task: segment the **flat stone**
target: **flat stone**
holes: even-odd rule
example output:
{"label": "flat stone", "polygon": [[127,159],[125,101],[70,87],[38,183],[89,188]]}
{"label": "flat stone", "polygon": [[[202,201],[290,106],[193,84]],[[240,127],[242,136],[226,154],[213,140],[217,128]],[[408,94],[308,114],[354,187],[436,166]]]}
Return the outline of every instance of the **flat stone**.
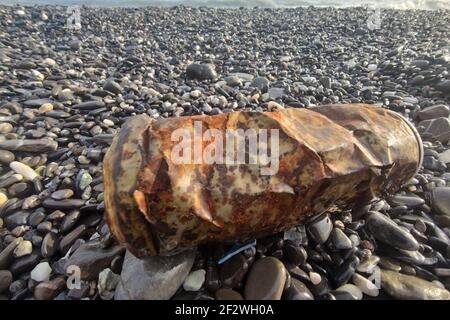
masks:
{"label": "flat stone", "polygon": [[388,201],[391,206],[405,206],[410,209],[412,209],[420,206],[424,204],[425,202],[423,199],[417,196],[416,196],[395,195],[395,196],[389,198]]}
{"label": "flat stone", "polygon": [[415,238],[406,230],[399,227],[396,223],[386,216],[380,213],[376,212],[371,212],[366,222],[369,229],[375,238],[380,241],[394,247],[405,250],[414,251],[419,249],[419,244]]}
{"label": "flat stone", "polygon": [[87,229],[87,228],[84,224],[80,225],[65,236],[61,239],[59,246],[60,252],[64,255],[70,248],[74,243],[76,240],[84,236]]}
{"label": "flat stone", "polygon": [[438,213],[443,215],[450,216],[450,187],[437,187],[432,190],[432,206],[434,210]]}
{"label": "flat stone", "polygon": [[450,300],[450,293],[449,291],[438,286],[431,282],[413,276],[407,275],[392,271],[386,270],[381,270],[381,285],[383,289],[396,299],[417,300]]}
{"label": "flat stone", "polygon": [[77,209],[81,207],[85,204],[86,201],[81,199],[72,199],[56,200],[49,198],[45,199],[42,204],[45,208],[53,209],[57,209],[66,210]]}
{"label": "flat stone", "polygon": [[9,269],[13,274],[14,275],[18,275],[25,272],[29,271],[35,267],[39,262],[40,258],[41,258],[39,253],[34,251],[31,254],[21,257],[15,260],[11,265]]}
{"label": "flat stone", "polygon": [[64,290],[66,286],[66,282],[65,281],[62,277],[59,277],[52,280],[44,282],[39,283],[34,290],[34,298],[37,300],[51,300],[55,298],[58,294]]}
{"label": "flat stone", "polygon": [[6,217],[4,221],[8,230],[12,230],[16,227],[22,225],[27,225],[28,219],[30,215],[30,211],[20,210]]}
{"label": "flat stone", "polygon": [[[445,144],[450,140],[450,119],[443,117],[439,118],[421,121],[418,125],[419,126],[425,127],[424,134],[432,138]],[[1,149],[1,144],[0,147]]]}
{"label": "flat stone", "polygon": [[99,241],[95,240],[83,244],[72,254],[65,264],[65,269],[72,265],[75,265],[79,267],[81,272],[81,279],[86,280],[92,280],[97,279],[99,273],[110,266],[111,261],[117,256],[121,255],[126,250],[120,246],[113,246],[103,249]]}
{"label": "flat stone", "polygon": [[47,139],[40,139],[30,140],[26,139],[22,140],[16,139],[8,140],[0,143],[0,149],[4,149],[12,151],[20,151],[27,152],[44,153],[54,151],[58,148],[58,143],[55,141]]}
{"label": "flat stone", "polygon": [[435,105],[426,108],[418,112],[417,116],[419,120],[426,120],[433,119],[441,117],[448,117],[450,114],[450,110],[448,106],[444,105]]}
{"label": "flat stone", "polygon": [[249,272],[248,278],[247,278],[244,290],[244,295],[247,300],[280,300],[281,298],[286,280],[286,270],[282,262],[273,257],[264,257],[255,262]]}
{"label": "flat stone", "polygon": [[190,249],[171,256],[154,256],[143,259],[139,259],[134,256],[128,251],[126,252],[120,281],[115,292],[115,300],[166,300],[172,297],[184,281],[188,274],[194,262],[196,250]]}
{"label": "flat stone", "polygon": [[56,191],[51,194],[51,198],[55,199],[56,200],[62,200],[66,199],[71,198],[74,194],[73,190],[69,189],[62,189]]}
{"label": "flat stone", "polygon": [[259,89],[261,91],[267,91],[270,84],[270,82],[267,78],[263,77],[257,77],[250,83],[250,87],[255,87]]}
{"label": "flat stone", "polygon": [[106,104],[102,101],[98,101],[96,100],[94,101],[89,101],[74,105],[75,106],[72,106],[73,109],[86,110],[93,110],[104,107],[105,105]]}

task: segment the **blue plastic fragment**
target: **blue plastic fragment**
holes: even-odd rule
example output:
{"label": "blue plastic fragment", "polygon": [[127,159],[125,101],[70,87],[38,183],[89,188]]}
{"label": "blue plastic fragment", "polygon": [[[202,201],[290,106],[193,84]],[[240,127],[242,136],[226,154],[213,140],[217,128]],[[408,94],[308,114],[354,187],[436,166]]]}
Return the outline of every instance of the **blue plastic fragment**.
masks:
{"label": "blue plastic fragment", "polygon": [[256,239],[254,239],[242,244],[238,244],[233,247],[226,255],[219,260],[218,261],[218,265],[222,264],[234,256],[246,250],[247,249],[252,247],[256,245]]}

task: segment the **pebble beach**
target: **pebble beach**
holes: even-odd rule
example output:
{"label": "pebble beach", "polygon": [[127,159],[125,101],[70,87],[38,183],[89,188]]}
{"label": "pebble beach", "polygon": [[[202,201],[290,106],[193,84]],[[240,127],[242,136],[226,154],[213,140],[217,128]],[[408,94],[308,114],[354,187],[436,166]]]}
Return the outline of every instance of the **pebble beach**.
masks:
{"label": "pebble beach", "polygon": [[[177,7],[108,8],[80,7],[80,28],[67,28],[68,14],[64,6],[0,6],[0,300],[126,300],[130,299],[219,300],[340,300],[391,299],[450,300],[450,10],[404,10],[382,9],[379,24],[367,26],[372,13],[364,8],[237,8],[233,9]],[[170,257],[136,258],[115,240],[104,217],[102,160],[112,140],[128,117],[144,114],[156,119],[194,115],[214,115],[236,111],[270,111],[349,103],[371,104],[400,113],[414,124],[423,141],[424,159],[420,171],[396,193],[368,203],[356,203],[348,210],[317,216],[294,228],[264,238],[222,263],[217,262],[234,247],[229,243],[216,243],[186,250]]]}

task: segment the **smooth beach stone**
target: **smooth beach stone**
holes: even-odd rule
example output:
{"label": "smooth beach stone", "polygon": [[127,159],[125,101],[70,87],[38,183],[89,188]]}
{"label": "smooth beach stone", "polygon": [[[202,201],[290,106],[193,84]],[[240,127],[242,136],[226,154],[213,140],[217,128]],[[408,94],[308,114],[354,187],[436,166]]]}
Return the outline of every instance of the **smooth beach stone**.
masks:
{"label": "smooth beach stone", "polygon": [[408,250],[413,251],[419,249],[419,244],[415,238],[407,231],[399,227],[396,223],[386,216],[378,212],[372,212],[369,216],[366,223],[369,229],[373,235],[376,239],[382,242],[400,249]]}
{"label": "smooth beach stone", "polygon": [[39,153],[44,153],[56,150],[59,144],[55,141],[47,139],[33,139],[35,140],[27,139],[21,140],[15,139],[11,139],[13,140],[8,140],[0,143],[0,149],[5,149],[11,151],[19,151]]}
{"label": "smooth beach stone", "polygon": [[171,256],[154,256],[142,259],[138,259],[128,251],[126,252],[120,280],[115,292],[115,300],[166,300],[171,298],[182,284],[186,278],[194,262],[196,249],[189,249]]}
{"label": "smooth beach stone", "polygon": [[307,258],[307,253],[305,249],[303,247],[295,245],[292,241],[286,240],[284,243],[283,249],[284,257],[288,262],[296,266],[301,265],[305,263]]}
{"label": "smooth beach stone", "polygon": [[338,228],[334,228],[331,233],[330,237],[333,244],[336,249],[341,250],[351,249],[353,247],[352,242],[349,238],[342,230]]}
{"label": "smooth beach stone", "polygon": [[32,250],[33,247],[31,242],[26,240],[24,240],[16,247],[13,253],[15,258],[18,258],[31,254]]}
{"label": "smooth beach stone", "polygon": [[396,299],[419,300],[450,300],[450,292],[447,290],[435,285],[431,282],[413,276],[407,275],[392,271],[386,270],[381,270],[381,285],[383,289]]}
{"label": "smooth beach stone", "polygon": [[189,65],[186,69],[186,73],[189,79],[190,78],[200,80],[211,80],[216,78],[217,76],[214,65],[210,64],[202,64],[194,63]]}
{"label": "smooth beach stone", "polygon": [[51,194],[51,198],[55,199],[56,200],[62,200],[70,198],[74,195],[74,191],[70,189],[63,189],[55,191]]}
{"label": "smooth beach stone", "polygon": [[388,201],[392,206],[400,206],[404,205],[408,208],[410,209],[423,205],[426,201],[417,196],[415,196],[395,195],[395,196],[389,198]]}
{"label": "smooth beach stone", "polygon": [[372,297],[375,297],[379,295],[379,290],[375,284],[373,282],[366,278],[356,273],[354,273],[352,278],[352,282],[365,294]]}
{"label": "smooth beach stone", "polygon": [[450,114],[450,110],[448,106],[442,105],[435,105],[423,109],[423,110],[419,111],[417,115],[420,120],[424,120],[433,119],[441,117],[448,117]]}
{"label": "smooth beach stone", "polygon": [[189,291],[199,291],[205,281],[205,278],[206,272],[203,268],[198,270],[194,271],[189,274],[183,283],[183,286],[184,290]]}
{"label": "smooth beach stone", "polygon": [[333,229],[333,224],[331,221],[330,217],[327,215],[322,215],[314,220],[309,224],[307,228],[312,239],[319,244],[321,244],[325,243],[328,239]]}
{"label": "smooth beach stone", "polygon": [[221,288],[215,292],[215,299],[218,300],[244,300],[241,294],[238,292],[232,289],[228,288]]}
{"label": "smooth beach stone", "polygon": [[14,153],[11,152],[6,150],[0,150],[0,163],[7,165],[15,160],[15,156]]}
{"label": "smooth beach stone", "polygon": [[450,216],[450,187],[437,187],[432,190],[432,205],[433,209],[435,209],[437,213],[448,216]]}
{"label": "smooth beach stone", "polygon": [[34,298],[37,300],[52,300],[61,292],[66,288],[66,282],[62,277],[58,277],[49,281],[42,282],[37,285],[34,290]]}
{"label": "smooth beach stone", "polygon": [[284,295],[284,298],[288,300],[314,300],[314,297],[310,290],[308,289],[306,285],[297,279],[293,278],[292,277],[290,286],[287,290]]}
{"label": "smooth beach stone", "polygon": [[345,292],[349,294],[352,300],[361,300],[363,296],[363,294],[361,290],[356,286],[352,284],[346,284],[339,287],[334,291],[339,292]]}
{"label": "smooth beach stone", "polygon": [[77,239],[82,238],[85,234],[87,229],[86,225],[82,224],[81,224],[61,239],[60,243],[59,244],[59,249],[62,254],[68,253],[67,252]]}
{"label": "smooth beach stone", "polygon": [[103,86],[103,89],[111,92],[115,94],[118,94],[122,92],[123,91],[122,87],[118,83],[111,79],[110,79],[106,81]]}
{"label": "smooth beach stone", "polygon": [[45,199],[42,204],[45,208],[52,209],[57,209],[64,210],[77,209],[83,206],[86,202],[85,200],[79,199],[72,199],[56,200],[49,198]]}
{"label": "smooth beach stone", "polygon": [[23,163],[16,161],[14,161],[9,164],[10,168],[16,172],[16,173],[21,175],[26,179],[24,180],[32,181],[39,176],[38,175],[32,168],[31,168],[27,165]]}
{"label": "smooth beach stone", "polygon": [[0,270],[0,294],[6,291],[10,286],[12,282],[13,278],[13,277],[12,273],[8,270]]}
{"label": "smooth beach stone", "polygon": [[31,278],[32,279],[37,282],[49,281],[52,270],[48,262],[42,262],[37,265],[33,269],[30,274]]}
{"label": "smooth beach stone", "polygon": [[76,250],[72,254],[65,264],[65,270],[72,265],[79,266],[81,273],[81,279],[86,280],[95,280],[100,272],[110,266],[112,260],[117,256],[121,255],[126,250],[120,246],[112,246],[108,248],[102,248],[101,243],[97,239],[83,244]]}
{"label": "smooth beach stone", "polygon": [[286,279],[286,271],[284,265],[277,258],[271,257],[264,257],[254,263],[251,268],[244,289],[244,295],[247,300],[280,300],[281,298]]}
{"label": "smooth beach stone", "polygon": [[41,255],[45,258],[49,258],[55,255],[59,249],[59,240],[57,235],[53,232],[48,232],[44,237],[41,244]]}
{"label": "smooth beach stone", "polygon": [[16,275],[29,271],[35,267],[39,262],[40,258],[41,258],[38,252],[33,251],[31,254],[18,258],[13,262],[9,268],[10,271],[15,275]]}

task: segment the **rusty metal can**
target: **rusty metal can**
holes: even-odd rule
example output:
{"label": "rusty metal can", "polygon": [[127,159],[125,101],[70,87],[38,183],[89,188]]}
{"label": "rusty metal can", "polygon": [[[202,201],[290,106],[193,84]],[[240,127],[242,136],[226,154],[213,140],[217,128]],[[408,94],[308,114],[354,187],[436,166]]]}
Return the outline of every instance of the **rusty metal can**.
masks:
{"label": "rusty metal can", "polygon": [[[236,112],[210,116],[194,116],[164,119],[156,121],[145,115],[136,116],[126,121],[112,143],[104,159],[105,211],[111,231],[135,256],[162,255],[174,253],[180,249],[209,242],[235,240],[243,241],[275,233],[299,224],[310,216],[324,212],[347,208],[369,193],[376,196],[392,193],[417,173],[421,165],[423,154],[421,139],[414,127],[401,115],[380,107],[362,104],[329,105],[305,109],[290,108],[275,112]],[[258,134],[256,141],[266,147],[266,154],[253,154],[246,150],[240,161],[237,146],[251,145],[252,135],[244,136],[248,129],[267,130],[266,137]],[[191,138],[181,153],[174,152],[180,145],[180,128]],[[228,141],[219,140],[220,134],[235,141],[235,154],[228,148]],[[238,141],[240,135],[227,134],[240,129],[244,132],[243,140]],[[215,157],[222,151],[224,155],[206,161],[206,151]],[[184,161],[174,160],[174,154],[181,155]],[[196,158],[195,150],[203,150],[202,156]]]}

